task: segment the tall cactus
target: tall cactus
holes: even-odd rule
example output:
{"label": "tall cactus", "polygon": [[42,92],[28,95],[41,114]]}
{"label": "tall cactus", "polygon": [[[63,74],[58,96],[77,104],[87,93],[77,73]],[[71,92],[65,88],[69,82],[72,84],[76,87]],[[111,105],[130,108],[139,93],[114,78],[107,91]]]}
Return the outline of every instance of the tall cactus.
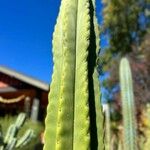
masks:
{"label": "tall cactus", "polygon": [[98,74],[96,68],[96,60],[99,49],[99,33],[98,26],[95,14],[95,0],[62,0],[60,10],[54,32],[53,39],[53,58],[54,64],[52,80],[49,96],[49,102],[47,110],[45,137],[44,135],[45,141],[44,150],[79,150],[96,149],[100,150],[104,149],[103,140],[103,117],[100,102],[99,83],[98,78]]}
{"label": "tall cactus", "polygon": [[137,139],[136,130],[136,126],[135,109],[134,98],[133,93],[132,76],[129,63],[127,59],[126,58],[122,58],[120,65],[120,73],[121,91],[123,112],[124,130],[124,150],[136,150],[137,148],[137,142],[136,137]]}

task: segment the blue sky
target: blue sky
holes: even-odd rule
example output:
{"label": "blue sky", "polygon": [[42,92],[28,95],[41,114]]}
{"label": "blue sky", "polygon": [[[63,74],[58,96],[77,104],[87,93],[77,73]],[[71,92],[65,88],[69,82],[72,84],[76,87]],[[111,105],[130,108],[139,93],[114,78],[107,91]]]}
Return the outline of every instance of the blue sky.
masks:
{"label": "blue sky", "polygon": [[[8,67],[17,71],[44,81],[48,83],[51,81],[52,69],[53,65],[52,60],[52,47],[51,43],[52,39],[52,35],[58,12],[60,3],[61,0],[4,0],[0,0],[0,64]],[[97,0],[97,15],[100,22],[101,20],[101,7],[100,0]]]}

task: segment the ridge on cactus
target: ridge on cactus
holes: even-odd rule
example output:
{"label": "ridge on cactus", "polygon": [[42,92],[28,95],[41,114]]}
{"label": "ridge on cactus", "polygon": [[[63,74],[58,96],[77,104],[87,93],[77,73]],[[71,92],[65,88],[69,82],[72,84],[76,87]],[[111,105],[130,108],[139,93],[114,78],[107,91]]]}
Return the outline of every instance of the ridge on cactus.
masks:
{"label": "ridge on cactus", "polygon": [[135,115],[135,110],[134,97],[133,93],[132,76],[130,66],[128,61],[127,58],[122,58],[120,64],[120,73],[121,91],[122,103],[123,111],[123,115],[124,133],[124,150],[137,150],[137,136],[136,129],[137,127]]}
{"label": "ridge on cactus", "polygon": [[95,14],[95,0],[62,0],[60,9],[56,24],[55,29],[53,36],[53,58],[54,64],[51,87],[50,88],[51,90],[49,94],[49,103],[47,109],[47,114],[45,123],[46,127],[44,136],[45,142],[44,146],[44,150],[89,150],[87,149],[96,150],[104,150],[103,137],[103,116],[100,103],[100,92],[98,76],[96,65],[96,61],[99,50],[99,31],[97,21]]}

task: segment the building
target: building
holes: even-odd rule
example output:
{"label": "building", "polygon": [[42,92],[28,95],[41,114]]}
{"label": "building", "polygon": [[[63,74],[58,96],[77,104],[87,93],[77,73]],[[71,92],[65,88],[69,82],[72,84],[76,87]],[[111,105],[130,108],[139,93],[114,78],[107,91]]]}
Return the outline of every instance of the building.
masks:
{"label": "building", "polygon": [[45,116],[46,112],[46,107],[48,103],[48,99],[49,85],[43,82],[30,77],[17,72],[6,67],[0,66],[0,116],[4,116],[6,114],[16,114],[20,112],[24,111],[34,120],[38,119],[39,120],[43,120]]}

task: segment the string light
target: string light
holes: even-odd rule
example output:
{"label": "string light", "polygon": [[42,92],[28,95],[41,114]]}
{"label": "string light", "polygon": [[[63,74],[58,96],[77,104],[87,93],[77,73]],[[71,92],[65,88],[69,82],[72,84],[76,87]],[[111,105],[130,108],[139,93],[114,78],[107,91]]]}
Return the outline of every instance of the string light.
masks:
{"label": "string light", "polygon": [[24,100],[25,96],[26,95],[22,95],[16,98],[8,99],[6,99],[0,96],[0,102],[3,103],[7,104],[16,103],[21,101]]}

